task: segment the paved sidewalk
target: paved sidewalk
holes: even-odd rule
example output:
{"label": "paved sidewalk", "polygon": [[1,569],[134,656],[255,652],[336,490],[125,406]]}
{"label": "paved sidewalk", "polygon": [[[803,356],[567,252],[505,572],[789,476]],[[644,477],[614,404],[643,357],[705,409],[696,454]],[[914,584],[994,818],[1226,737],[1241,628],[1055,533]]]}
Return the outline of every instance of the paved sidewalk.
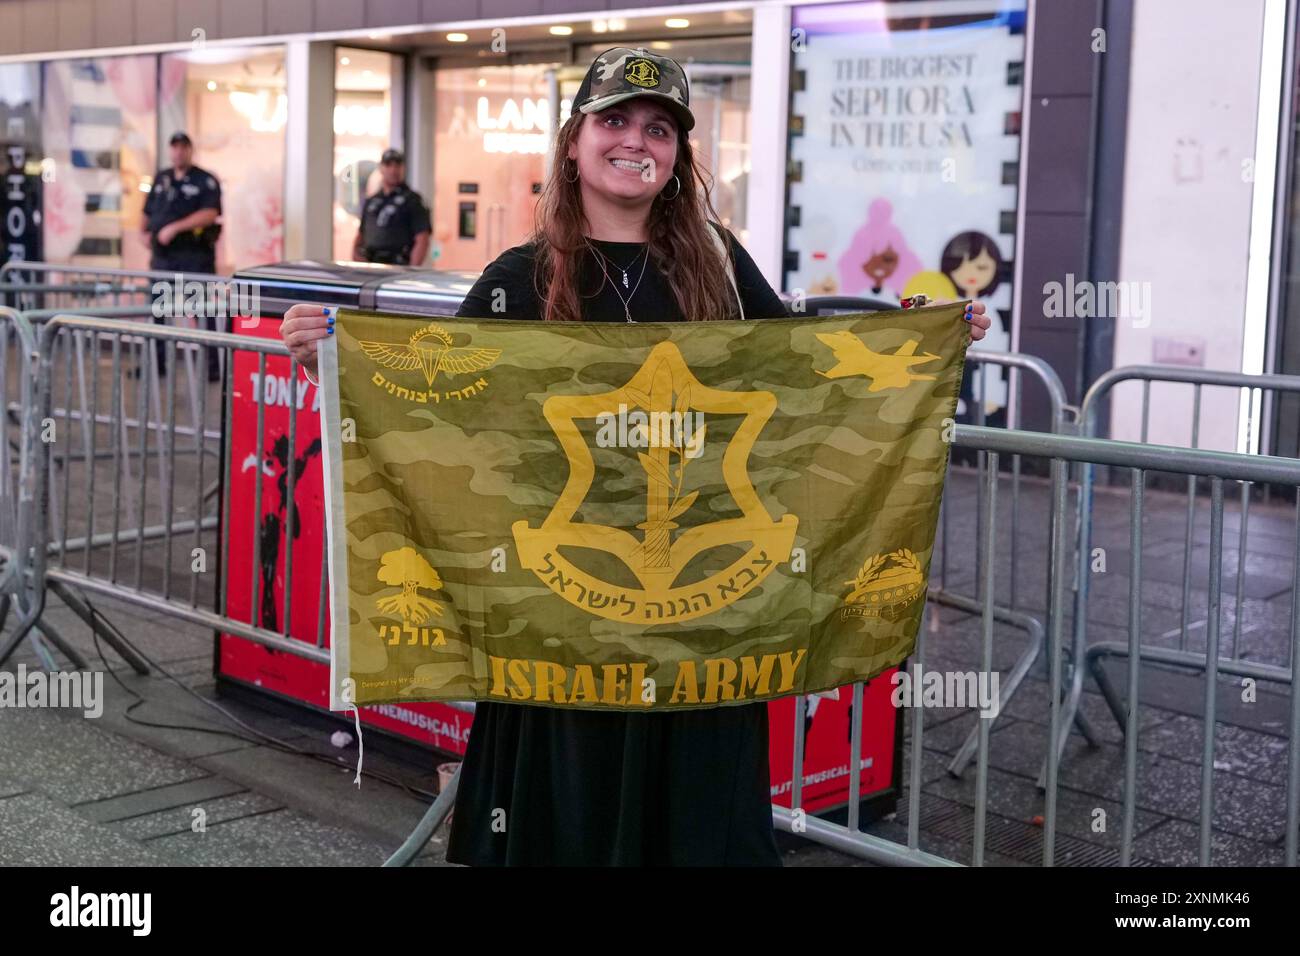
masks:
{"label": "paved sidewalk", "polygon": [[[204,699],[213,700],[255,729],[297,749],[321,755],[321,760],[283,752],[220,716],[162,676],[139,677],[104,649],[125,687],[105,676],[105,712],[99,719],[85,719],[79,711],[0,709],[0,863],[35,865],[378,865],[384,861],[417,823],[430,801],[437,774],[366,749],[365,770],[393,778],[393,784],[367,776],[360,791],[353,783],[357,747],[337,751],[329,742],[330,732],[215,694],[210,633],[116,602],[94,602],[141,649]],[[65,608],[56,605],[49,614],[54,624],[100,666],[87,628]],[[417,863],[441,865],[446,831],[437,834]],[[141,722],[233,731],[246,738],[145,725]],[[11,664],[37,665],[36,654],[25,644]],[[197,833],[192,824],[198,809],[206,815],[206,831]],[[146,701],[139,706],[127,689]]]}

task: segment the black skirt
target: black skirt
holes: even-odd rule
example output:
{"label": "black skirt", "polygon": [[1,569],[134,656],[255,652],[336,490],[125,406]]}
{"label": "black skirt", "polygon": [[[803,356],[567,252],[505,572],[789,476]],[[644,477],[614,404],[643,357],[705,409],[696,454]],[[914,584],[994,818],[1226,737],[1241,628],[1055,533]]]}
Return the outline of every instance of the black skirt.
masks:
{"label": "black skirt", "polygon": [[647,713],[566,710],[482,701],[477,707],[461,774],[447,856],[449,862],[471,865],[782,865],[773,830],[769,785],[767,704],[761,703],[716,709]]}

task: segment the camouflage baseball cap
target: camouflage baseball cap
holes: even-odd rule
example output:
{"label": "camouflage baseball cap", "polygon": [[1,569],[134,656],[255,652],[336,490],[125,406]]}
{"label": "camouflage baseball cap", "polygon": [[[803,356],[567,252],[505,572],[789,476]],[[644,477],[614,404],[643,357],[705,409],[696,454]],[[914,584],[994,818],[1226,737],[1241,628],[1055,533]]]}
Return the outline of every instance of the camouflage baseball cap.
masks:
{"label": "camouflage baseball cap", "polygon": [[646,50],[616,47],[599,54],[587,72],[573,102],[574,108],[587,114],[601,111],[612,105],[638,96],[649,96],[662,100],[687,130],[693,129],[695,121],[689,107],[689,84],[684,70],[675,60],[650,53]]}

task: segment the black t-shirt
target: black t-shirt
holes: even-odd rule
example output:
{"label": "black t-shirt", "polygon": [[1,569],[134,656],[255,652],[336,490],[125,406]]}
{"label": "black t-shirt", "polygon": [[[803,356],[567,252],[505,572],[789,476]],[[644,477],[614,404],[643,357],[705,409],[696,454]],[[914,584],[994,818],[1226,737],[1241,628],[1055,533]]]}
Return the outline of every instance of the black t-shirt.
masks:
{"label": "black t-shirt", "polygon": [[[459,317],[541,320],[541,303],[534,283],[535,247],[530,243],[507,249],[487,267],[466,297],[457,313]],[[654,264],[639,256],[644,244],[590,240],[610,261],[620,267],[628,266],[629,287],[618,290],[627,301],[633,321],[681,321],[685,320],[665,280]],[[735,275],[747,319],[789,317],[787,310],[745,249],[728,230],[722,230],[736,259]],[[626,321],[625,306],[607,280],[596,257],[588,251],[581,267],[579,291],[584,321]],[[621,285],[621,272],[603,264],[610,278]]]}
{"label": "black t-shirt", "polygon": [[152,249],[156,258],[197,253],[209,254],[214,249],[220,226],[213,225],[176,234],[168,245],[159,244],[157,237],[158,231],[164,226],[186,217],[202,209],[215,209],[219,215],[222,211],[222,199],[220,183],[214,175],[199,166],[191,166],[180,178],[169,168],[158,171],[144,207],[144,212],[152,239]]}
{"label": "black t-shirt", "polygon": [[[476,865],[780,865],[771,816],[767,703],[761,702],[719,709],[641,713],[571,710],[487,701],[478,703],[461,775],[447,854],[448,862]],[[462,304],[458,317],[539,320],[541,310],[533,279],[535,248],[526,244],[506,251],[487,267]],[[727,232],[737,263],[737,280],[747,319],[788,317],[787,311],[743,247]],[[625,309],[589,251],[581,272],[583,315],[585,321],[626,321]],[[682,321],[682,316],[662,276],[650,262],[630,303],[633,321]],[[643,245],[592,240],[619,267],[632,261]],[[496,289],[504,290],[504,310],[492,311]],[[629,271],[629,294],[642,268],[638,260]],[[621,271],[610,276],[621,284]]]}
{"label": "black t-shirt", "polygon": [[430,215],[419,193],[402,183],[386,194],[382,189],[367,199],[362,209],[361,228],[363,253],[373,261],[407,263],[415,238],[419,233],[431,231]]}

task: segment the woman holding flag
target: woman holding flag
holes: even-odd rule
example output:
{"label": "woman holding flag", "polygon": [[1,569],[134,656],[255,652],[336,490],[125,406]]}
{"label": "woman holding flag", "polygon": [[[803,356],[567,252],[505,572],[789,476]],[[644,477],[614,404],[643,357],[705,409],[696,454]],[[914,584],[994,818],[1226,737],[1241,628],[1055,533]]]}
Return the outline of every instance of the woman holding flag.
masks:
{"label": "woman holding flag", "polygon": [[[694,124],[686,75],[676,61],[641,50],[614,48],[595,58],[573,102],[572,114],[558,131],[550,175],[537,206],[535,231],[529,242],[506,251],[488,266],[458,310],[458,317],[597,322],[688,321],[789,316],[749,255],[717,220],[709,195],[710,179],[696,159],[687,134]],[[447,860],[472,865],[780,865],[771,816],[766,702],[704,710],[634,713],[559,709],[480,701],[461,774]],[[287,311],[281,334],[297,360],[314,373],[317,342],[332,332],[333,318],[319,306],[298,305]],[[965,313],[975,340],[989,324],[977,303]]]}

